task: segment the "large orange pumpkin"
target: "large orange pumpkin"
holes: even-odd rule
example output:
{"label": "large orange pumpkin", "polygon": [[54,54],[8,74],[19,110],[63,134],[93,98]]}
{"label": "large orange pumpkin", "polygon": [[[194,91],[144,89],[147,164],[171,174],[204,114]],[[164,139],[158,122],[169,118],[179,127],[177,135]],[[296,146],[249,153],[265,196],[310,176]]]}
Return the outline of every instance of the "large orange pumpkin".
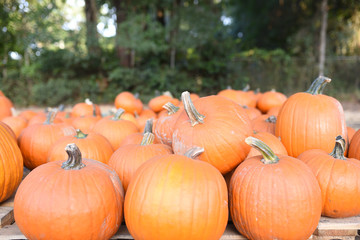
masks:
{"label": "large orange pumpkin", "polygon": [[0,124],[0,143],[1,141],[0,148],[0,176],[2,176],[0,179],[0,202],[1,202],[9,198],[15,191],[20,183],[22,179],[23,171],[23,159],[19,148],[16,141],[13,137],[4,126],[5,125]]}
{"label": "large orange pumpkin", "polygon": [[253,133],[250,120],[246,112],[241,106],[230,100],[220,96],[210,96],[197,99],[193,104],[187,91],[182,94],[182,100],[184,104],[185,111],[180,114],[174,127],[172,145],[174,153],[179,154],[184,154],[187,150],[193,146],[203,147],[206,151],[197,158],[200,160],[205,161],[213,165],[223,174],[227,173],[237,166],[240,162],[244,160],[250,150],[250,146],[247,145],[244,140]]}
{"label": "large orange pumpkin", "polygon": [[77,103],[72,109],[71,113],[71,117],[75,118],[76,117],[92,116],[96,115],[97,116],[101,116],[101,112],[100,107],[92,102],[88,99],[85,99],[85,102],[81,103]]}
{"label": "large orange pumpkin", "polygon": [[126,192],[128,185],[134,174],[137,169],[145,162],[153,157],[162,155],[171,154],[173,150],[168,145],[162,144],[153,144],[155,137],[153,133],[149,132],[144,134],[141,144],[134,144],[126,145],[117,149],[111,157],[108,163],[108,165],[114,169],[117,173],[123,185],[125,192]]}
{"label": "large orange pumpkin", "polygon": [[349,158],[345,158],[344,154],[346,145],[345,144],[345,140],[341,136],[337,136],[334,150],[329,154],[325,151],[316,149],[308,150],[298,156],[298,158],[304,162],[310,167],[317,179],[321,189],[322,197],[322,215],[337,218],[341,218],[355,216],[360,214],[360,206],[359,202],[360,196],[360,161]]}
{"label": "large orange pumpkin", "polygon": [[115,172],[105,164],[89,159],[82,159],[80,150],[74,144],[70,144],[65,148],[69,156],[68,161],[58,161],[47,163],[30,172],[28,176],[23,180],[17,191],[14,202],[14,214],[17,225],[23,234],[30,239],[50,239],[54,240],[73,239],[81,240],[96,239],[109,239],[116,233],[121,223],[123,216],[123,205],[124,193],[119,179]]}
{"label": "large orange pumpkin", "polygon": [[56,115],[56,112],[49,112],[47,120],[42,124],[34,124],[24,129],[20,135],[18,141],[22,154],[24,158],[24,164],[27,168],[32,169],[43,164],[47,162],[47,155],[49,150],[54,143],[61,138],[65,136],[72,136],[76,134],[75,130],[72,126],[62,123],[54,124],[53,121]]}
{"label": "large orange pumpkin", "polygon": [[125,110],[125,112],[135,114],[135,111],[138,115],[139,114],[142,112],[143,108],[143,104],[140,99],[139,99],[136,97],[130,92],[125,91],[120,93],[116,96],[114,103],[117,109],[121,108]]}
{"label": "large orange pumpkin", "polygon": [[125,199],[124,211],[126,224],[131,235],[136,239],[152,239],[157,240],[182,239],[186,240],[211,239],[219,239],[224,232],[228,219],[227,189],[225,181],[219,171],[209,164],[201,161],[195,161],[186,156],[171,154],[152,158],[142,165],[136,172],[128,187]]}
{"label": "large orange pumpkin", "polygon": [[107,139],[103,136],[99,134],[92,132],[88,134],[84,134],[79,128],[74,136],[67,136],[60,139],[54,143],[51,147],[48,152],[47,158],[47,162],[55,161],[60,160],[65,160],[67,155],[64,149],[66,145],[71,143],[75,143],[81,151],[84,158],[92,159],[104,163],[108,163],[109,160],[114,151],[111,145]]}
{"label": "large orange pumpkin", "polygon": [[332,80],[323,76],[319,76],[312,84],[307,92],[301,93],[297,93],[289,97],[282,107],[277,118],[276,127],[276,136],[280,136],[282,141],[290,156],[296,157],[306,150],[313,149],[321,149],[327,152],[331,152],[333,144],[333,140],[336,136],[340,135],[347,139],[347,132],[343,109],[341,104],[334,98],[321,94],[324,86]]}
{"label": "large orange pumpkin", "polygon": [[360,160],[360,128],[354,135],[351,141],[349,148],[348,157],[350,158],[354,158]]}
{"label": "large orange pumpkin", "polygon": [[130,134],[138,132],[138,129],[135,124],[129,121],[121,119],[121,115],[124,113],[124,109],[118,109],[118,110],[114,117],[112,118],[104,118],[98,121],[95,125],[92,130],[95,132],[100,134],[107,138],[111,144],[114,150],[118,149],[119,148],[122,141]]}
{"label": "large orange pumpkin", "polygon": [[277,107],[281,107],[283,103],[287,100],[287,97],[283,94],[274,90],[272,90],[262,94],[259,98],[257,102],[257,108],[261,110],[263,112],[261,113],[266,113],[272,108]]}
{"label": "large orange pumpkin", "polygon": [[248,239],[259,239],[263,240],[267,239],[271,240],[276,239],[288,239],[299,240],[308,239],[317,227],[321,214],[321,192],[316,179],[310,168],[305,164],[299,160],[292,157],[282,155],[276,156],[273,151],[262,142],[252,137],[248,137],[246,142],[260,151],[263,156],[257,156],[247,159],[237,167],[231,179],[229,194],[231,216],[234,224],[238,231]]}

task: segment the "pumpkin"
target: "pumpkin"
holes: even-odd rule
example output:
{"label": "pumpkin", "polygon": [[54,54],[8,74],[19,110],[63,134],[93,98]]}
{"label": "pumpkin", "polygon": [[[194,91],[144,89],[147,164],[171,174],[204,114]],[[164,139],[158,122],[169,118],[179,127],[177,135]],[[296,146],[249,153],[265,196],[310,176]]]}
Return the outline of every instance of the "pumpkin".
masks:
{"label": "pumpkin", "polygon": [[72,109],[71,113],[71,117],[75,118],[77,117],[92,116],[96,115],[97,116],[101,116],[101,111],[99,106],[95,104],[93,104],[93,102],[88,99],[85,99],[85,102],[81,103],[77,103]]}
{"label": "pumpkin", "polygon": [[[282,143],[279,138],[268,132],[255,132],[253,136],[258,139],[264,142],[267,146],[271,148],[274,153],[280,155],[288,155],[286,149]],[[256,148],[251,148],[251,149],[247,157],[248,158],[261,155],[261,151],[260,153]]]}
{"label": "pumpkin", "polygon": [[312,84],[307,92],[301,93],[297,93],[289,97],[282,107],[277,118],[275,133],[280,137],[290,156],[296,157],[306,150],[315,149],[321,149],[327,152],[331,152],[333,144],[332,142],[335,137],[340,135],[347,139],[347,132],[344,114],[342,106],[335,98],[321,94],[326,84],[332,80],[323,76],[319,76]]}
{"label": "pumpkin", "polygon": [[354,135],[351,141],[349,148],[348,157],[350,158],[354,158],[360,160],[360,128]]}
{"label": "pumpkin", "polygon": [[259,132],[268,132],[275,135],[275,130],[277,118],[275,116],[266,114],[258,117],[253,120],[252,121],[253,130]]}
{"label": "pumpkin", "polygon": [[9,99],[4,95],[2,91],[0,91],[0,120],[1,120],[6,117],[12,116],[13,114],[12,115],[13,104],[10,99]]}
{"label": "pumpkin", "polygon": [[[124,138],[125,139],[121,142],[119,147],[120,147],[131,144],[141,144],[142,141],[145,133],[153,133],[153,119],[148,119],[144,128],[144,131],[131,134]],[[160,143],[162,142],[158,141],[155,137],[154,143]]]}
{"label": "pumpkin", "polygon": [[344,157],[346,142],[341,136],[337,136],[334,150],[329,154],[325,151],[316,149],[308,150],[298,156],[298,158],[304,162],[310,167],[317,179],[321,189],[322,197],[322,216],[337,218],[352,217],[360,214],[360,207],[359,203],[360,193],[360,162],[355,159]]}
{"label": "pumpkin", "polygon": [[15,133],[16,137],[17,139],[18,137],[22,131],[22,130],[26,128],[28,124],[28,121],[24,118],[20,116],[13,116],[9,117],[6,117],[2,119],[2,122],[6,123],[13,131]]}
{"label": "pumpkin", "polygon": [[72,126],[76,129],[81,129],[83,132],[88,133],[90,132],[95,125],[101,118],[101,116],[95,115],[91,116],[86,116],[74,118],[72,121]]}
{"label": "pumpkin", "polygon": [[131,235],[136,239],[155,239],[159,240],[178,239],[184,239],[188,240],[197,239],[219,239],[224,232],[228,219],[227,189],[225,181],[219,171],[209,164],[201,161],[195,161],[189,158],[200,153],[204,150],[196,148],[187,154],[187,156],[171,154],[155,157],[144,163],[136,172],[128,187],[125,199],[124,209],[126,225]]}
{"label": "pumpkin", "polygon": [[172,136],[174,128],[175,122],[176,124],[177,119],[181,112],[179,107],[177,107],[170,102],[168,102],[162,107],[168,112],[167,115],[158,119],[154,131],[155,136],[161,143],[166,144],[170,146],[172,146]]}
{"label": "pumpkin", "polygon": [[124,109],[118,109],[118,110],[114,117],[110,118],[104,118],[98,121],[93,128],[93,131],[102,135],[111,143],[113,150],[115,150],[119,148],[122,141],[130,134],[138,132],[138,129],[135,124],[129,121],[121,119],[121,115],[124,113]]}
{"label": "pumpkin", "polygon": [[155,112],[156,113],[160,112],[163,108],[162,108],[165,103],[170,102],[173,104],[177,106],[180,103],[178,99],[172,97],[171,93],[169,92],[167,92],[162,95],[151,99],[148,104],[149,108]]}
{"label": "pumpkin", "polygon": [[80,150],[73,144],[68,144],[65,149],[69,156],[68,160],[64,162],[58,161],[47,163],[30,172],[28,176],[21,183],[17,191],[14,202],[14,214],[16,223],[22,233],[29,239],[51,239],[55,240],[70,239],[84,240],[91,239],[109,239],[116,233],[121,223],[123,216],[123,205],[124,193],[119,179],[115,172],[105,164],[89,159],[82,158]]}
{"label": "pumpkin", "polygon": [[256,96],[254,92],[249,92],[249,87],[248,85],[242,90],[236,90],[229,88],[221,91],[216,95],[225,97],[243,106],[252,107],[256,107]]}
{"label": "pumpkin", "polygon": [[140,99],[139,99],[130,92],[125,91],[120,93],[116,96],[114,104],[117,109],[121,108],[125,110],[125,112],[132,113],[130,114],[135,114],[135,111],[138,115],[139,114],[142,112],[143,108],[143,104]]}
{"label": "pumpkin", "polygon": [[109,160],[108,165],[114,169],[117,173],[123,185],[125,192],[126,192],[128,185],[132,178],[136,170],[145,162],[153,157],[162,155],[171,154],[173,150],[168,145],[162,144],[153,144],[155,138],[154,133],[148,132],[144,134],[141,144],[132,144],[121,147],[116,150]]}
{"label": "pumpkin", "polygon": [[259,110],[256,108],[252,107],[242,106],[244,108],[250,119],[251,120],[252,120],[262,115],[260,110]]}
{"label": "pumpkin", "polygon": [[172,144],[174,153],[179,154],[184,154],[187,150],[193,146],[203,147],[206,151],[196,159],[207,162],[214,166],[223,174],[230,171],[242,161],[246,158],[250,148],[245,142],[245,138],[252,135],[252,129],[250,120],[244,109],[241,106],[230,100],[220,96],[211,96],[200,98],[192,102],[189,96],[189,92],[182,92],[182,99],[185,110],[181,112],[175,124],[173,133]]}
{"label": "pumpkin", "polygon": [[355,129],[351,127],[347,127],[348,136],[348,140],[349,144],[350,144],[353,137],[356,131]]}
{"label": "pumpkin", "polygon": [[229,195],[231,217],[236,228],[242,235],[249,239],[289,239],[298,240],[308,239],[317,227],[321,214],[321,193],[320,188],[314,175],[309,167],[301,161],[292,157],[281,155],[277,156],[267,145],[260,140],[252,137],[247,137],[246,142],[260,151],[263,155],[249,158],[237,167],[231,179]]}
{"label": "pumpkin", "polygon": [[49,150],[47,157],[47,162],[55,161],[60,160],[65,160],[67,155],[63,149],[67,146],[66,145],[71,143],[75,143],[81,151],[84,158],[92,159],[106,164],[109,160],[114,151],[113,150],[111,145],[107,139],[103,136],[99,134],[92,132],[88,134],[84,134],[79,128],[74,136],[67,136],[60,139],[53,144]]}
{"label": "pumpkin", "polygon": [[17,140],[17,138],[14,132],[10,127],[11,126],[9,126],[5,123],[0,121],[0,126],[2,126],[10,135],[11,136],[16,140]]}
{"label": "pumpkin", "polygon": [[24,158],[24,165],[30,170],[47,162],[47,155],[49,150],[54,143],[61,138],[65,136],[72,136],[76,134],[75,129],[71,126],[64,123],[60,123],[56,124],[52,122],[56,115],[56,111],[52,111],[48,113],[48,117],[46,121],[42,124],[34,124],[24,129],[20,135],[18,141],[22,154]]}
{"label": "pumpkin", "polygon": [[259,98],[257,102],[257,107],[262,113],[266,113],[272,108],[277,107],[281,107],[283,103],[287,100],[287,97],[283,94],[274,90],[272,90],[262,94]]}
{"label": "pumpkin", "polygon": [[9,198],[15,191],[19,185],[22,179],[23,171],[23,159],[19,148],[15,139],[6,128],[4,123],[0,123],[0,159],[1,164],[0,167],[0,175],[2,176],[0,179],[0,190],[1,188],[0,197],[0,202],[2,202]]}
{"label": "pumpkin", "polygon": [[26,121],[30,121],[30,119],[38,114],[38,113],[31,110],[24,110],[26,111],[22,111],[18,116],[23,117],[26,119],[28,120]]}
{"label": "pumpkin", "polygon": [[[28,123],[28,126],[36,124],[41,124],[45,122],[47,120],[49,112],[41,112],[31,118]],[[64,121],[56,116],[55,117],[53,120],[53,123],[64,123],[62,122]],[[53,109],[53,111],[58,111],[55,109]]]}
{"label": "pumpkin", "polygon": [[269,110],[266,114],[269,115],[275,115],[273,116],[277,117],[280,110],[282,106],[276,106],[278,107],[273,107],[270,109]]}

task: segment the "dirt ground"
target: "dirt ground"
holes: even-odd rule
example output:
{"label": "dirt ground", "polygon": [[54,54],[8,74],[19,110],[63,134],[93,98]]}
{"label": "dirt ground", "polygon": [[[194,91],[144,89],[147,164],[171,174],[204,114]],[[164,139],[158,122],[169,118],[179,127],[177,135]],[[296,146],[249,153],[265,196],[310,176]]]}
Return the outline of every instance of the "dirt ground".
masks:
{"label": "dirt ground", "polygon": [[[347,125],[356,129],[360,129],[360,99],[359,101],[343,102],[342,103],[345,115],[345,117]],[[107,104],[109,105],[100,105],[101,110],[103,114],[107,113],[111,110],[115,109],[113,105]],[[27,109],[30,109],[36,111],[41,111],[45,108],[34,107],[26,108]],[[26,110],[23,108],[18,108],[16,111],[20,113],[21,111]],[[71,106],[67,106],[65,110],[70,110]]]}

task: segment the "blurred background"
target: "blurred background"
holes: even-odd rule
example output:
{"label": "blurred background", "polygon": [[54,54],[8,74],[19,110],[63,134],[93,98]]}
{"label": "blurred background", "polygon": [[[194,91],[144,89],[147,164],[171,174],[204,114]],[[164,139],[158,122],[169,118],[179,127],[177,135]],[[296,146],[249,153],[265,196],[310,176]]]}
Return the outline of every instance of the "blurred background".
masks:
{"label": "blurred background", "polygon": [[183,90],[188,90],[203,95],[215,94],[224,88],[242,89],[249,83],[252,90],[258,88],[263,92],[273,88],[288,95],[298,91],[304,91],[320,73],[333,79],[325,92],[343,101],[360,100],[360,4],[358,0],[197,0],[0,0],[0,88],[17,106],[70,104],[88,97],[98,103],[112,103],[118,93],[125,90],[140,94],[140,98],[145,101],[164,91],[169,91],[177,98]]}

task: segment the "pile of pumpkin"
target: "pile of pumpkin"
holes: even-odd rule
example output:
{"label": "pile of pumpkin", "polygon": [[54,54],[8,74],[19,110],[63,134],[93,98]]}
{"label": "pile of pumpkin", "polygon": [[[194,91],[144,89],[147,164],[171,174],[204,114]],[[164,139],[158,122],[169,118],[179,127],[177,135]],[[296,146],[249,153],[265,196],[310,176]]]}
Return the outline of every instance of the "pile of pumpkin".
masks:
{"label": "pile of pumpkin", "polygon": [[[219,239],[226,228],[229,213],[234,224],[240,233],[250,239],[307,239],[315,230],[321,215],[338,218],[360,215],[360,132],[346,127],[342,106],[335,98],[321,94],[330,79],[321,76],[314,81],[307,92],[297,93],[289,97],[275,91],[262,93],[229,89],[221,91],[217,95],[202,97],[185,92],[181,95],[181,101],[166,94],[153,98],[146,106],[130,92],[122,92],[115,98],[116,114],[102,117],[99,106],[89,101],[76,104],[69,113],[56,108],[44,113],[36,113],[29,110],[21,112],[18,116],[11,116],[11,102],[4,95],[0,96],[1,180],[0,202],[8,199],[17,188],[14,205],[15,220],[21,231],[30,239],[108,239],[115,234],[124,218],[130,234],[136,239]],[[23,164],[32,171],[22,182]]]}

